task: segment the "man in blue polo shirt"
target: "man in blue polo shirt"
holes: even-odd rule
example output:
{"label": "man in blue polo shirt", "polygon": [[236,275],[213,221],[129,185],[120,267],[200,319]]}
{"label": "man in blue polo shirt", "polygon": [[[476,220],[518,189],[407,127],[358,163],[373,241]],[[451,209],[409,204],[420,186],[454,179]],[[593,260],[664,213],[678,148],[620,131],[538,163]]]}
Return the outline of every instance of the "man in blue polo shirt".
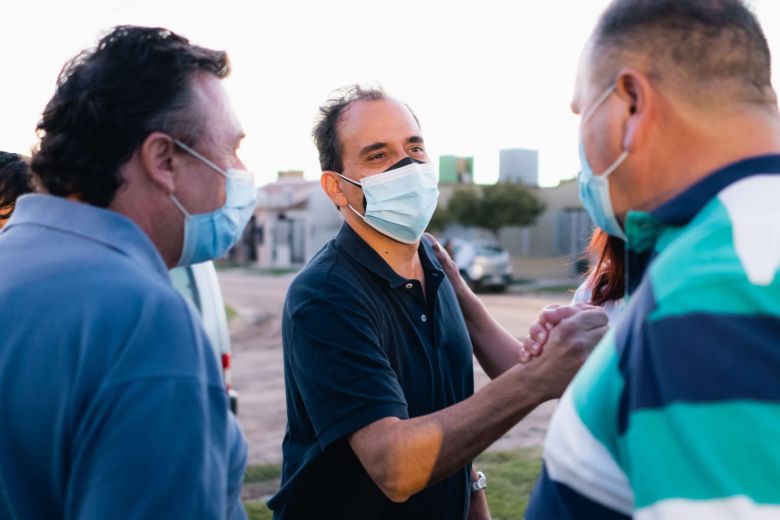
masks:
{"label": "man in blue polo shirt", "polygon": [[[338,518],[347,519],[431,519],[488,518],[484,478],[471,467],[471,460],[538,404],[559,395],[606,327],[606,316],[601,309],[566,309],[564,323],[550,339],[542,357],[527,365],[520,365],[520,343],[504,331],[474,345],[476,355],[494,380],[474,395],[471,341],[453,289],[427,242],[420,239],[437,204],[438,186],[416,118],[405,105],[377,90],[351,87],[322,107],[322,118],[313,131],[323,171],[321,186],[346,220],[341,230],[311,261],[291,285],[284,308],[283,331],[288,427],[285,437],[282,487],[269,503],[278,519]],[[574,341],[571,334],[575,329],[582,334]]]}
{"label": "man in blue polo shirt", "polygon": [[604,13],[582,57],[573,108],[581,118],[582,171],[579,178],[583,203],[603,230],[627,240],[630,302],[614,329],[601,342],[560,401],[546,439],[543,471],[526,512],[527,519],[727,519],[780,518],[780,229],[780,115],[771,81],[769,48],[757,19],[740,0],[615,0]]}
{"label": "man in blue polo shirt", "polygon": [[0,331],[0,519],[94,518],[246,518],[239,497],[247,445],[229,409],[219,369],[199,319],[171,285],[167,269],[219,256],[237,239],[254,206],[254,184],[235,153],[243,133],[219,81],[230,71],[226,54],[190,44],[187,40],[164,29],[117,27],[93,49],[81,53],[65,66],[38,128],[44,137],[32,158],[32,168],[46,193],[22,196],[0,238]]}
{"label": "man in blue polo shirt", "polygon": [[21,195],[33,192],[27,159],[17,154],[0,151],[0,230],[4,227],[13,212],[15,206],[15,202]]}

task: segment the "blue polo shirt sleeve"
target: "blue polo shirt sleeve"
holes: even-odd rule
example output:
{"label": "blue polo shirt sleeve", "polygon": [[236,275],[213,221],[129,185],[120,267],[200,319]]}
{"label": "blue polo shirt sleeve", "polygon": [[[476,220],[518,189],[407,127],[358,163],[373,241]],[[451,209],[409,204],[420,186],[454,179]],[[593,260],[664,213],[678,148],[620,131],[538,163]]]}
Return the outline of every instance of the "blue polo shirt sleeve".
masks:
{"label": "blue polo shirt sleeve", "polygon": [[372,313],[369,302],[361,300],[362,291],[350,290],[350,285],[320,281],[315,290],[309,285],[309,290],[293,287],[288,297],[287,340],[290,353],[292,376],[317,436],[321,449],[373,422],[386,417],[408,418],[407,404],[401,387],[381,342],[380,322]]}
{"label": "blue polo shirt sleeve", "polygon": [[228,502],[238,500],[236,485],[229,484],[228,476],[242,470],[246,454],[238,427],[230,422],[226,396],[216,364],[204,334],[198,329],[185,303],[172,291],[165,297],[149,296],[141,305],[138,321],[126,342],[116,347],[116,363],[109,367],[110,372],[74,426],[70,472],[67,493],[67,518],[114,518],[117,514],[137,518],[244,518],[243,508]]}

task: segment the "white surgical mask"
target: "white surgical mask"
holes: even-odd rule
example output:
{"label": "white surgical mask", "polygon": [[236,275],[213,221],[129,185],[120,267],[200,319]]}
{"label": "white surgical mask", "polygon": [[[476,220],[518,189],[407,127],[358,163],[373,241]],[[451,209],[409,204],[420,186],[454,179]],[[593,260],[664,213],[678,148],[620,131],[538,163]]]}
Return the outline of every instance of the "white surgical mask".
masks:
{"label": "white surgical mask", "polygon": [[379,232],[401,243],[413,244],[418,242],[428,225],[436,208],[439,193],[437,178],[432,164],[419,161],[407,157],[384,172],[364,178],[359,182],[352,180],[341,174],[336,174],[347,181],[363,189],[366,214],[362,215],[349,204],[350,209],[370,226]]}
{"label": "white surgical mask", "polygon": [[202,155],[179,140],[174,142],[184,150],[226,177],[226,200],[224,206],[212,212],[199,214],[190,214],[174,195],[170,196],[174,204],[185,217],[182,252],[177,266],[188,265],[218,258],[222,256],[238,241],[256,206],[257,192],[254,182],[254,175],[248,171],[231,168],[224,170]]}

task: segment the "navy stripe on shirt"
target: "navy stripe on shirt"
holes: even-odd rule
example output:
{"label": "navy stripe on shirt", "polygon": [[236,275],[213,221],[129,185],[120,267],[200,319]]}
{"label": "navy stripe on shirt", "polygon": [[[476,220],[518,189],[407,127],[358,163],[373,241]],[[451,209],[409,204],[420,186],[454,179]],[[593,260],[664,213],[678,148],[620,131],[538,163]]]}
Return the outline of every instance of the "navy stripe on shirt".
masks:
{"label": "navy stripe on shirt", "polygon": [[[702,313],[670,317],[646,323],[641,334],[632,334],[629,350],[620,362],[620,369],[626,379],[626,388],[620,408],[619,433],[626,432],[628,413],[645,408],[660,408],[677,401],[700,402],[745,399],[771,401],[780,401],[780,374],[777,368],[780,364],[780,317],[763,315],[706,314]],[[727,380],[729,385],[721,384]]]}
{"label": "navy stripe on shirt", "polygon": [[705,177],[679,195],[652,211],[653,216],[668,226],[680,226],[685,225],[714,197],[728,186],[742,179],[758,174],[763,175],[780,174],[780,155],[766,155],[753,157],[735,162]]}
{"label": "navy stripe on shirt", "polygon": [[551,479],[544,465],[541,473],[529,501],[529,506],[524,515],[525,520],[562,520],[577,519],[624,520],[630,517],[592,500],[566,485]]}

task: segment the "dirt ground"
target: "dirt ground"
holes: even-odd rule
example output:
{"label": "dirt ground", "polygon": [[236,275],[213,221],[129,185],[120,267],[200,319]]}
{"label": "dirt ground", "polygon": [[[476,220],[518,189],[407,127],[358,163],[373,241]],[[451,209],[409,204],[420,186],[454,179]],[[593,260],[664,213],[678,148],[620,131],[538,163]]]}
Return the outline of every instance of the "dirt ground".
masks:
{"label": "dirt ground", "polygon": [[[250,464],[281,463],[281,445],[286,425],[284,386],[280,324],[280,314],[286,290],[295,275],[273,276],[260,275],[242,270],[226,270],[218,272],[225,302],[239,313],[231,322],[230,327],[233,346],[233,384],[239,395],[239,419],[249,442]],[[483,295],[483,300],[494,317],[515,336],[522,336],[543,306],[552,303],[565,303],[569,298],[566,294],[534,296],[510,294],[498,295]],[[491,451],[523,447],[537,446],[542,443],[555,402],[549,402],[538,408],[490,447]],[[475,361],[475,387],[479,388],[488,382],[488,378]]]}

